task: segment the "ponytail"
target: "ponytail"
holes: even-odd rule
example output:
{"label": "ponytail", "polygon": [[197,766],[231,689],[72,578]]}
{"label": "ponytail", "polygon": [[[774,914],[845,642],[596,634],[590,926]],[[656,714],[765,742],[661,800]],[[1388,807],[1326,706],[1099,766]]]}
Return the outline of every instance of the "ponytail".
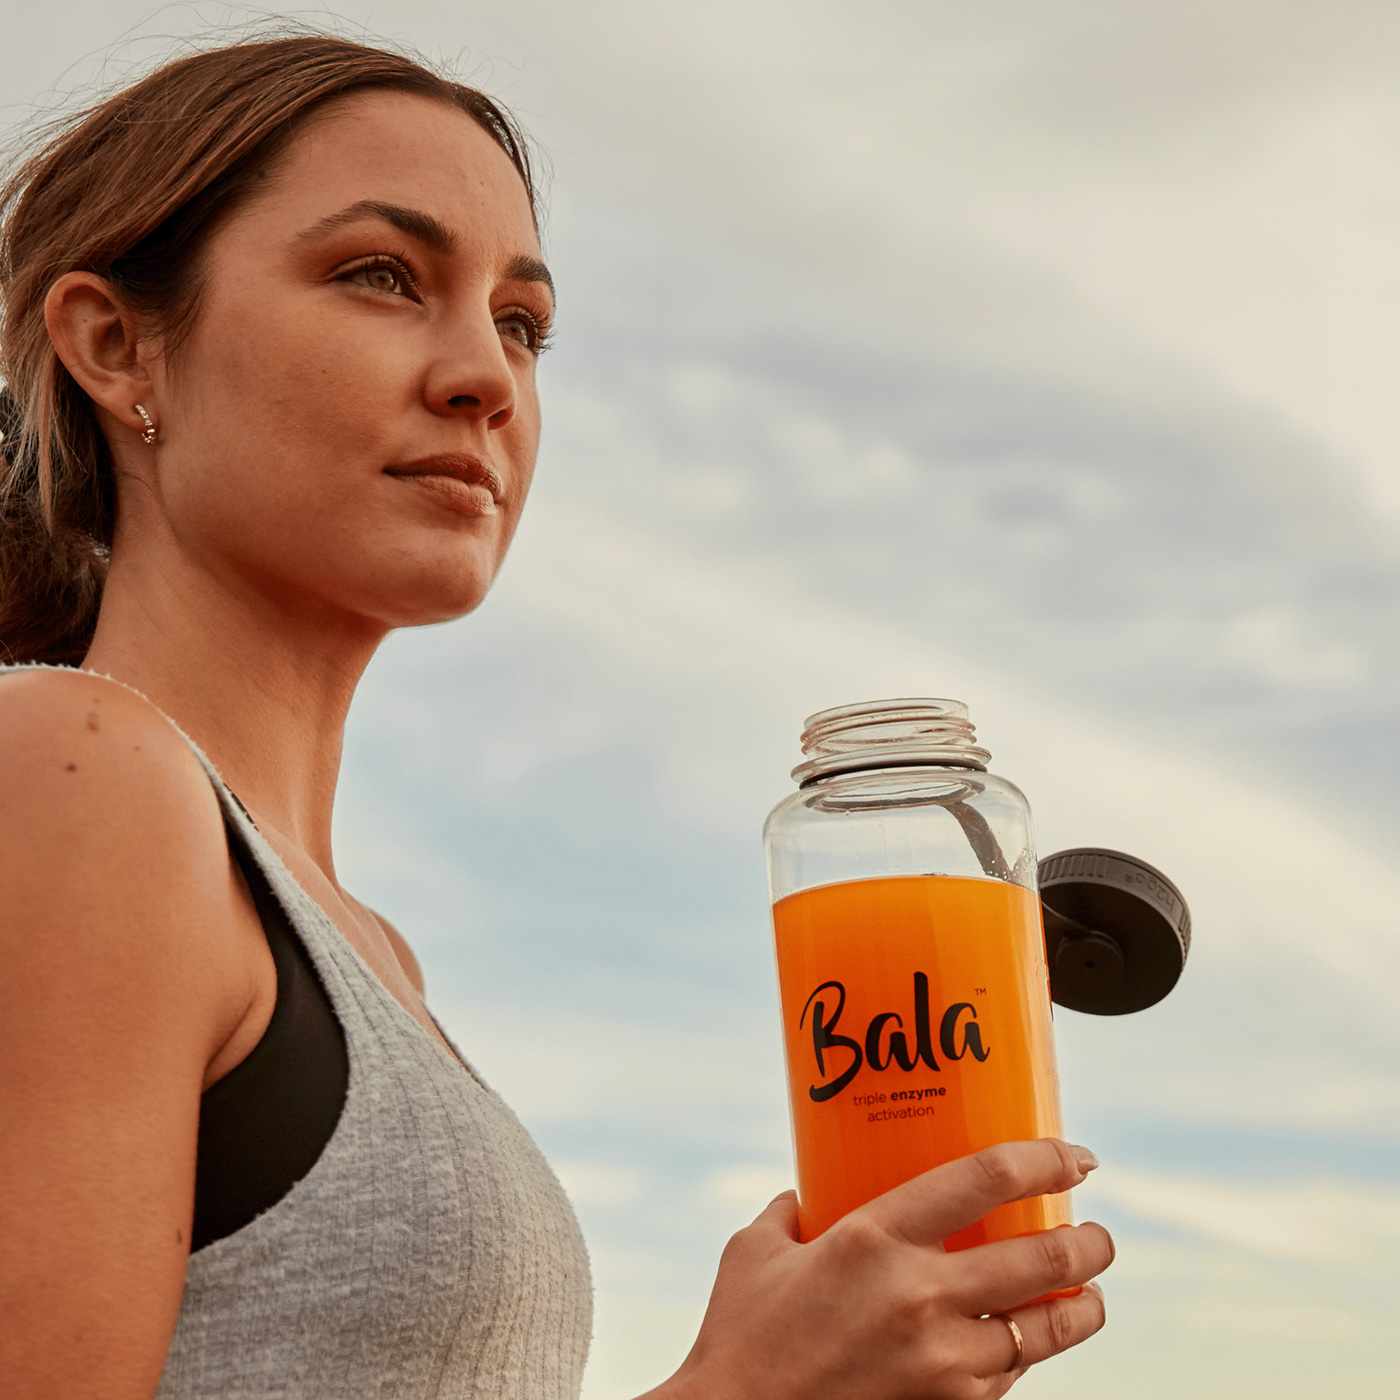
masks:
{"label": "ponytail", "polygon": [[101,598],[114,513],[114,490],[109,464],[99,463],[87,472],[66,474],[46,503],[37,467],[38,452],[22,435],[23,416],[8,387],[0,386],[0,549],[0,664],[28,661],[78,666],[91,644]]}

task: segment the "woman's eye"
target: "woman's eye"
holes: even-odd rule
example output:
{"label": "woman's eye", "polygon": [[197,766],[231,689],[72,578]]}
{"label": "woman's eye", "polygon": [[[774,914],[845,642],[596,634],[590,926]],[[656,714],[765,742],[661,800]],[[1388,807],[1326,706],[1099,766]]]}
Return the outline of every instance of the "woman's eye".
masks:
{"label": "woman's eye", "polygon": [[520,315],[511,315],[497,321],[498,330],[504,337],[515,340],[525,348],[533,350],[540,337],[539,330],[533,319]]}
{"label": "woman's eye", "polygon": [[542,321],[533,314],[525,311],[517,311],[501,317],[496,322],[499,333],[505,338],[514,340],[533,355],[537,357],[547,349],[552,339],[549,321]]}
{"label": "woman's eye", "polygon": [[395,295],[407,296],[412,294],[411,280],[404,269],[393,263],[379,262],[361,266],[347,274],[345,279],[374,291]]}

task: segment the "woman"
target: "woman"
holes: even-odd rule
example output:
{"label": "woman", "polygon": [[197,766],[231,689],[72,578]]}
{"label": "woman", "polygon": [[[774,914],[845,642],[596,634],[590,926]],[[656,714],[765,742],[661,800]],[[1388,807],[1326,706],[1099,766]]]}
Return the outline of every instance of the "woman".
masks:
{"label": "woman", "polygon": [[[389,630],[462,616],[479,604],[501,563],[530,483],[539,430],[534,364],[548,337],[554,296],[537,240],[529,162],[514,124],[490,101],[395,54],[313,35],[215,49],[173,63],[72,121],[16,173],[4,195],[3,261],[6,484],[0,526],[0,657],[25,666],[0,673],[0,1290],[0,1372],[12,1397],[471,1396],[549,1400],[578,1393],[592,1305],[584,1246],[563,1193],[521,1126],[451,1047],[424,1005],[418,965],[398,932],[339,886],[329,833],[344,719],[360,673]],[[1077,1186],[1094,1162],[1085,1150],[1042,1142],[1009,1145],[926,1174],[801,1246],[790,1192],[730,1243],[695,1350],[655,1397],[988,1397],[1003,1394],[1023,1368],[1084,1339],[1102,1324],[1102,1298],[1090,1281],[1112,1258],[1108,1235],[1093,1224],[949,1255],[939,1241],[1004,1200]],[[1028,1299],[1084,1284],[1078,1295],[1028,1306]]]}

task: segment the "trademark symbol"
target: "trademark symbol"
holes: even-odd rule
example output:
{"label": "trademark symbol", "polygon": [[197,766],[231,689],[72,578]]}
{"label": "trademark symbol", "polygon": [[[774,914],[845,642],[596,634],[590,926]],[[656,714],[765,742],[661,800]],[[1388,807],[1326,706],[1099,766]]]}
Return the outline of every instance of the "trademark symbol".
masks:
{"label": "trademark symbol", "polygon": [[978,987],[973,989],[975,995],[983,996],[987,995],[987,989],[984,987]]}

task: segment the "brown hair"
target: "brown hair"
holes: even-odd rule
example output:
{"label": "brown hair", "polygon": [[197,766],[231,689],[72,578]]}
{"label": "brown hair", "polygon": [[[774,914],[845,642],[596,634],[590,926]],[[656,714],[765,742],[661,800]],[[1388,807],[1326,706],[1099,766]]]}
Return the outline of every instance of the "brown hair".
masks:
{"label": "brown hair", "polygon": [[174,349],[197,309],[201,252],[218,222],[244,200],[313,110],[353,91],[389,89],[419,94],[467,113],[496,140],[518,169],[534,207],[536,195],[525,139],[510,114],[483,93],[446,78],[403,54],[322,34],[300,34],[221,46],[169,62],[131,86],[41,132],[41,146],[0,186],[0,289],[4,319],[0,339],[0,509],[0,660],[79,664],[92,641],[116,516],[116,484],[111,456],[91,402],[58,359],[45,327],[44,304],[50,286],[68,271],[86,270],[107,278],[126,302]]}

